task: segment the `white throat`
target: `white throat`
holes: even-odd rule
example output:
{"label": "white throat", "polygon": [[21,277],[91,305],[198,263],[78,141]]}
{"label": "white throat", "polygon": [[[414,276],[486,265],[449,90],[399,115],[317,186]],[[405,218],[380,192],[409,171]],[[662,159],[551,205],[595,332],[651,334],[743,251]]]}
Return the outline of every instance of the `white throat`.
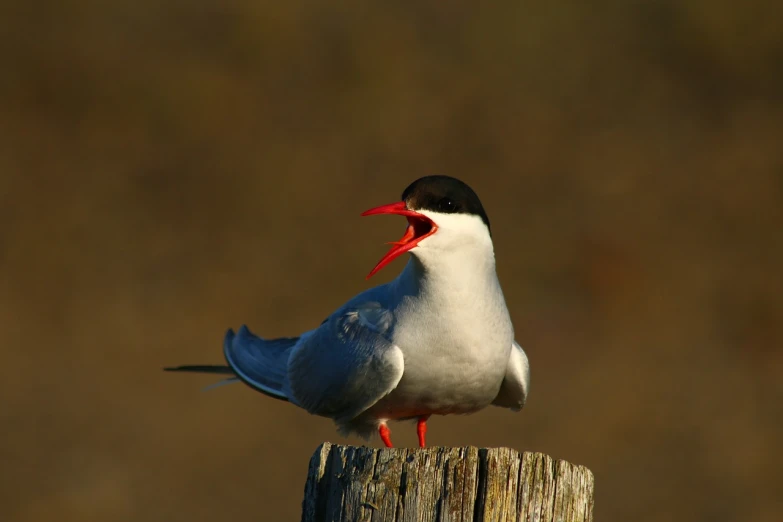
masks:
{"label": "white throat", "polygon": [[421,265],[422,275],[427,278],[451,278],[462,279],[465,283],[477,277],[483,279],[487,276],[495,277],[495,261],[493,244],[487,227],[479,216],[470,214],[444,214],[425,210],[419,212],[430,218],[438,228],[434,234],[422,240],[410,252]]}
{"label": "white throat", "polygon": [[397,282],[403,293],[417,294],[422,298],[435,301],[450,301],[441,303],[444,308],[459,303],[466,309],[471,309],[465,304],[480,301],[487,304],[503,303],[502,291],[496,276],[494,250],[488,229],[479,216],[464,214],[443,214],[430,211],[419,211],[431,219],[439,228],[434,234],[420,241],[418,245],[410,251],[411,258]]}

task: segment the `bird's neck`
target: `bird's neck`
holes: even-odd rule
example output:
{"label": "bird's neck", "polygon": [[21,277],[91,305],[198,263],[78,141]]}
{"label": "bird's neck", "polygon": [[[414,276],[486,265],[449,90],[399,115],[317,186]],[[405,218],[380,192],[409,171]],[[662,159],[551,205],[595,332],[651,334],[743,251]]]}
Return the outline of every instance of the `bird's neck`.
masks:
{"label": "bird's neck", "polygon": [[460,300],[464,303],[471,300],[499,296],[502,301],[502,296],[496,274],[494,253],[490,241],[488,245],[474,246],[463,251],[411,253],[410,260],[398,278],[397,285],[402,293],[427,299]]}

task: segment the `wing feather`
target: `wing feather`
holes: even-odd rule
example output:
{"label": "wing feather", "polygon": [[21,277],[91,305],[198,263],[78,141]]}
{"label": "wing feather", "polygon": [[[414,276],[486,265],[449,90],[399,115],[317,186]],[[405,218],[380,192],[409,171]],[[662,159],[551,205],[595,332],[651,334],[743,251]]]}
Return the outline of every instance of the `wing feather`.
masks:
{"label": "wing feather", "polygon": [[288,376],[292,393],[298,404],[311,413],[332,418],[339,423],[351,420],[396,388],[403,374],[404,362],[402,351],[384,336],[391,328],[394,315],[374,301],[344,309],[331,317],[318,328],[302,338],[291,354],[288,367]]}
{"label": "wing feather", "polygon": [[530,377],[530,372],[528,358],[524,351],[518,343],[514,341],[512,347],[511,353],[506,373],[499,392],[492,404],[501,407],[509,408],[515,411],[519,411],[524,407],[528,393]]}
{"label": "wing feather", "polygon": [[299,338],[283,338],[267,340],[254,335],[244,324],[235,335],[232,330],[228,330],[224,339],[224,355],[228,364],[238,378],[253,388],[271,397],[283,400],[289,400],[287,392],[287,378],[286,371],[289,354]]}

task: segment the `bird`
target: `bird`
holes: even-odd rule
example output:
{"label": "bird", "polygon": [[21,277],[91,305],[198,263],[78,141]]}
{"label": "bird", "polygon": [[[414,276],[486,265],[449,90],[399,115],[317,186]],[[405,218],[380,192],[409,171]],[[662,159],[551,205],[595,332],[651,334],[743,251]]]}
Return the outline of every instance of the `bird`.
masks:
{"label": "bird", "polygon": [[367,275],[367,280],[405,252],[410,256],[401,273],[388,283],[362,291],[331,314],[319,326],[294,337],[263,339],[242,325],[235,334],[230,328],[224,338],[223,349],[226,365],[187,365],[163,368],[168,371],[213,373],[228,376],[216,385],[240,381],[269,397],[289,402],[315,415],[332,419],[341,435],[355,434],[367,440],[377,433],[386,447],[393,447],[389,421],[416,420],[419,447],[426,447],[427,422],[431,415],[470,414],[492,405],[519,411],[525,406],[531,374],[528,357],[514,337],[514,329],[496,271],[496,265],[489,219],[476,193],[465,182],[449,176],[433,175],[414,180],[403,192],[399,201],[369,209],[360,215],[400,215],[407,219],[405,232]]}

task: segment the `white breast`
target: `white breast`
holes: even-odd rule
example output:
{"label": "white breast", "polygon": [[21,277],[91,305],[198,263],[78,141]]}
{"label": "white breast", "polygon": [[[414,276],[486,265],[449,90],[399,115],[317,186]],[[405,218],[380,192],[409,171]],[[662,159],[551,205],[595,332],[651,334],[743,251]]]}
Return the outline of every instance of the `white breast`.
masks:
{"label": "white breast", "polygon": [[508,365],[513,338],[513,329],[496,274],[490,241],[489,253],[485,248],[468,251],[467,255],[482,256],[477,260],[457,255],[433,256],[422,261],[418,256],[412,258],[399,278],[390,288],[396,293],[395,323],[391,341],[403,351],[405,363],[403,377],[395,390],[376,406],[390,418],[409,417],[431,413],[469,413],[489,405],[497,395]]}

